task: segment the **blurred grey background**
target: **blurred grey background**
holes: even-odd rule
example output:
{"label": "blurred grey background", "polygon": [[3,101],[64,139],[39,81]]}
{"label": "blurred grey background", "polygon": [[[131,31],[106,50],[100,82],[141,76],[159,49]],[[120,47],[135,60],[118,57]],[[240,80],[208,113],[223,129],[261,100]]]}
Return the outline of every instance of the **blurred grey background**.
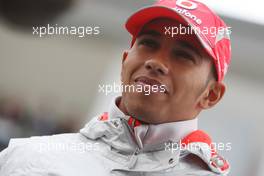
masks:
{"label": "blurred grey background", "polygon": [[[123,50],[128,48],[130,43],[130,37],[124,28],[124,24],[128,16],[142,6],[152,4],[153,0],[23,0],[0,0],[0,150],[6,147],[10,138],[78,131],[92,116],[107,110],[107,106],[115,94],[105,95],[98,92],[98,84],[111,84],[119,81],[121,60]],[[252,1],[254,6],[247,3],[241,4],[236,0],[214,2],[207,0],[209,6],[216,10],[232,28],[232,62],[225,81],[228,88],[225,96],[221,103],[213,109],[202,113],[199,118],[199,127],[210,133],[215,142],[231,143],[232,151],[220,151],[231,163],[231,176],[264,176],[264,140],[263,136],[264,132],[263,124],[264,120],[263,104],[264,94],[264,34],[264,12],[257,10],[264,4],[260,0]],[[49,24],[67,26],[100,26],[100,35],[94,35],[81,38],[74,36],[53,35],[40,38],[32,34],[32,26],[45,26]]]}

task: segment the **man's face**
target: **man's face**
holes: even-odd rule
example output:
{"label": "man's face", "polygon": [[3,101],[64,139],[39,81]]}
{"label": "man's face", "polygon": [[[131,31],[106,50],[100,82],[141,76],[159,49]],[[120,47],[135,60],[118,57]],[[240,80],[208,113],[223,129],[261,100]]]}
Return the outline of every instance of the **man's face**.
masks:
{"label": "man's face", "polygon": [[165,91],[152,92],[148,95],[144,92],[123,92],[121,103],[127,113],[144,122],[156,124],[169,122],[186,120],[195,118],[201,110],[198,106],[201,96],[207,88],[208,78],[212,66],[212,62],[206,55],[197,39],[194,35],[179,35],[172,37],[169,35],[165,35],[165,27],[170,27],[179,26],[179,22],[169,19],[157,19],[145,25],[139,33],[133,46],[123,58],[121,78],[123,85],[146,86],[151,86],[155,85],[159,87],[163,84]]}

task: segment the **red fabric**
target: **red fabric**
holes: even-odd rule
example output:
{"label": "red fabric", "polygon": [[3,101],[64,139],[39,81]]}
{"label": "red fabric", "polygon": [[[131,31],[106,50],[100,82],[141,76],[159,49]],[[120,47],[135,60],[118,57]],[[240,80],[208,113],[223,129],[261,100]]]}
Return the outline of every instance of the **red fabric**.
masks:
{"label": "red fabric", "polygon": [[141,122],[139,120],[135,119],[135,122],[134,127],[140,126],[141,124]]}
{"label": "red fabric", "polygon": [[100,116],[99,120],[102,121],[107,121],[108,119],[108,112],[104,112],[103,115]]}
{"label": "red fabric", "polygon": [[[181,144],[185,146],[186,146],[191,143],[200,142],[208,144],[209,147],[210,145],[211,151],[211,156],[212,158],[215,157],[219,160],[223,161],[224,164],[223,165],[220,169],[223,171],[228,169],[229,168],[229,164],[228,163],[225,159],[218,155],[215,148],[212,144],[212,141],[209,135],[203,131],[201,130],[196,130],[185,137],[181,140]],[[217,164],[216,163],[212,161],[211,164],[213,166],[216,168],[218,168]]]}
{"label": "red fabric", "polygon": [[201,142],[205,143],[209,145],[211,145],[212,142],[210,136],[203,131],[201,130],[197,130],[189,134],[183,139],[181,141],[182,144],[188,145],[189,143],[196,142]]}
{"label": "red fabric", "polygon": [[134,129],[136,127],[141,125],[141,122],[138,120],[132,117],[131,116],[128,120],[128,124]]}
{"label": "red fabric", "polygon": [[133,118],[130,117],[128,120],[128,123],[131,127],[133,124]]}

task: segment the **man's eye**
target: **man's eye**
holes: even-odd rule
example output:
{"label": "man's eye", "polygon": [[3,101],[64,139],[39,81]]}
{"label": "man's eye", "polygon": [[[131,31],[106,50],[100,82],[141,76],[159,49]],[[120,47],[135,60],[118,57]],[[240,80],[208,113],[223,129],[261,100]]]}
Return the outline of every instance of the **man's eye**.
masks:
{"label": "man's eye", "polygon": [[141,41],[140,39],[139,45],[141,45],[151,48],[157,48],[158,47],[158,43],[154,40],[150,39],[142,39]]}
{"label": "man's eye", "polygon": [[174,57],[176,57],[178,59],[183,59],[189,61],[195,62],[195,60],[193,56],[187,52],[185,51],[174,51]]}

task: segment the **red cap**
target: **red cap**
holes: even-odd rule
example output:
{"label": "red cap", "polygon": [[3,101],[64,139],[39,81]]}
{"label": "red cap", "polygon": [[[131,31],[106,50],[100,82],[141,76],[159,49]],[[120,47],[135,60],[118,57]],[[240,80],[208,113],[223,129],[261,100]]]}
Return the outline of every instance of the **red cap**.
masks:
{"label": "red cap", "polygon": [[227,71],[231,58],[230,27],[227,27],[223,20],[211,10],[203,3],[192,0],[158,0],[154,5],[141,9],[132,15],[127,21],[125,26],[129,33],[131,33],[134,39],[145,24],[156,18],[167,18],[174,19],[184,24],[196,29],[201,32],[195,32],[194,34],[196,35],[200,42],[207,52],[214,60],[219,82],[222,81]]}

